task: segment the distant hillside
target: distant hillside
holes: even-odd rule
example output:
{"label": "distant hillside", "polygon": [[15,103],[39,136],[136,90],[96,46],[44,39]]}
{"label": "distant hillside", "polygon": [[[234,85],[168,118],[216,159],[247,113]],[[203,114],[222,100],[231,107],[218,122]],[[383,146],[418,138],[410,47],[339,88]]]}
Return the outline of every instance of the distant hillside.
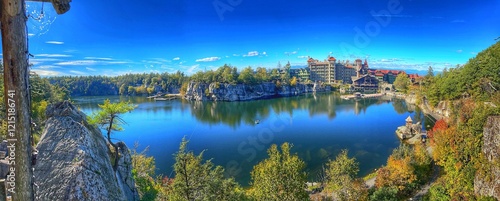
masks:
{"label": "distant hillside", "polygon": [[465,65],[455,68],[449,69],[445,69],[443,73],[436,76],[431,80],[426,93],[428,99],[435,105],[440,100],[454,100],[464,96],[470,96],[477,100],[481,100],[483,101],[500,98],[497,93],[500,89],[500,42],[498,42],[481,52],[474,58],[470,59]]}

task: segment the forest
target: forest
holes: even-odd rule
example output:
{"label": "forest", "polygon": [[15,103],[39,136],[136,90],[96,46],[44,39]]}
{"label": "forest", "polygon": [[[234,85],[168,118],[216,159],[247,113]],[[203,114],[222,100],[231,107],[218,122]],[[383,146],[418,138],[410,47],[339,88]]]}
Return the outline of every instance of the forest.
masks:
{"label": "forest", "polygon": [[218,83],[243,84],[254,84],[272,81],[278,85],[285,84],[295,85],[298,81],[296,77],[290,77],[290,64],[286,64],[282,69],[277,68],[268,71],[266,68],[259,67],[255,69],[248,67],[238,70],[238,68],[226,64],[214,70],[200,71],[190,76],[185,75],[183,72],[178,71],[174,73],[154,73],[128,74],[112,77],[97,75],[99,76],[61,76],[42,78],[48,80],[49,83],[65,89],[70,96],[91,96],[114,95],[131,95],[140,96],[153,95],[159,92],[173,94],[181,93],[186,90],[187,84],[190,81],[209,83],[217,82]]}

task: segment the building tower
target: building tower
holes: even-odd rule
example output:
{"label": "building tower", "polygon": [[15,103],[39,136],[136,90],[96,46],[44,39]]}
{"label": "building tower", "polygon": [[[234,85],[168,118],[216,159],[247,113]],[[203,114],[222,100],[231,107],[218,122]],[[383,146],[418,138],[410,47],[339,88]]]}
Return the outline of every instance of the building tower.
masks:
{"label": "building tower", "polygon": [[362,60],[360,59],[356,59],[355,63],[356,67],[356,73],[357,71],[356,75],[359,79],[360,76],[360,72],[362,69]]}

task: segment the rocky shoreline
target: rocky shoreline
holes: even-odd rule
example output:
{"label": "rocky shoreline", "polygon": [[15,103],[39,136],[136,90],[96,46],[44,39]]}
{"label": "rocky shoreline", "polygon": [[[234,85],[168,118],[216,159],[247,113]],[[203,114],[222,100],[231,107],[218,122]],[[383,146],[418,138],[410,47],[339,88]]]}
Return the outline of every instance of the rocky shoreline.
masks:
{"label": "rocky shoreline", "polygon": [[243,101],[263,99],[278,97],[298,96],[306,93],[323,92],[328,92],[332,90],[330,85],[324,86],[320,84],[305,84],[299,83],[294,86],[285,85],[281,86],[277,86],[276,84],[269,82],[251,85],[247,84],[214,83],[206,84],[208,83],[189,82],[186,92],[183,98],[187,100],[204,101]]}

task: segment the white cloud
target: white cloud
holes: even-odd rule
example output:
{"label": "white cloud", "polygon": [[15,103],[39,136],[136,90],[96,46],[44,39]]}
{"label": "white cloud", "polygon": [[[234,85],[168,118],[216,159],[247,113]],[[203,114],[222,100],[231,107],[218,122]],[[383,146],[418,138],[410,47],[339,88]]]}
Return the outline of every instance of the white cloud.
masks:
{"label": "white cloud", "polygon": [[49,69],[56,68],[60,68],[62,67],[51,65],[43,65],[36,67],[39,69]]}
{"label": "white cloud", "polygon": [[206,57],[208,58],[197,59],[196,62],[209,62],[216,61],[220,60],[220,57]]}
{"label": "white cloud", "polygon": [[301,59],[305,59],[309,57],[307,56],[297,56],[297,58]]}
{"label": "white cloud", "polygon": [[97,64],[97,61],[93,60],[75,60],[73,61],[68,61],[55,63],[55,65],[68,66],[74,66],[89,65],[93,65]]}
{"label": "white cloud", "polygon": [[28,36],[31,37],[35,35],[36,34],[30,33],[28,33]]}
{"label": "white cloud", "polygon": [[266,55],[267,55],[267,52],[264,52],[261,54]]}
{"label": "white cloud", "polygon": [[290,56],[288,55],[293,55],[298,53],[298,51],[294,51],[290,52],[284,52],[284,54]]}
{"label": "white cloud", "polygon": [[237,57],[241,55],[238,54],[233,54],[233,56]]}
{"label": "white cloud", "polygon": [[38,57],[49,57],[53,58],[60,57],[71,57],[71,55],[61,54],[37,54],[33,56]]}
{"label": "white cloud", "polygon": [[96,71],[96,69],[88,67],[86,67],[87,70],[92,71]]}
{"label": "white cloud", "polygon": [[81,75],[86,75],[86,73],[84,72],[74,70],[70,70],[69,72],[74,74]]}
{"label": "white cloud", "polygon": [[60,73],[56,71],[45,70],[33,69],[32,71],[41,76],[56,76],[60,75]]}
{"label": "white cloud", "polygon": [[194,65],[190,67],[186,70],[187,74],[190,75],[196,73],[196,72],[198,69],[200,65],[198,64],[196,65]]}
{"label": "white cloud", "polygon": [[123,61],[109,61],[111,62],[106,62],[106,64],[127,64],[131,62]]}
{"label": "white cloud", "polygon": [[180,57],[176,57],[171,60],[176,61],[180,60]]}
{"label": "white cloud", "polygon": [[462,53],[464,51],[460,49],[460,50],[455,51],[458,53]]}
{"label": "white cloud", "polygon": [[259,54],[259,52],[257,51],[252,51],[248,52],[246,55],[242,55],[245,57],[249,57],[258,56]]}
{"label": "white cloud", "polygon": [[60,45],[64,44],[64,42],[58,41],[46,41],[47,44],[51,44]]}
{"label": "white cloud", "polygon": [[109,61],[114,60],[112,58],[102,57],[84,57],[84,59],[91,60],[102,60]]}

